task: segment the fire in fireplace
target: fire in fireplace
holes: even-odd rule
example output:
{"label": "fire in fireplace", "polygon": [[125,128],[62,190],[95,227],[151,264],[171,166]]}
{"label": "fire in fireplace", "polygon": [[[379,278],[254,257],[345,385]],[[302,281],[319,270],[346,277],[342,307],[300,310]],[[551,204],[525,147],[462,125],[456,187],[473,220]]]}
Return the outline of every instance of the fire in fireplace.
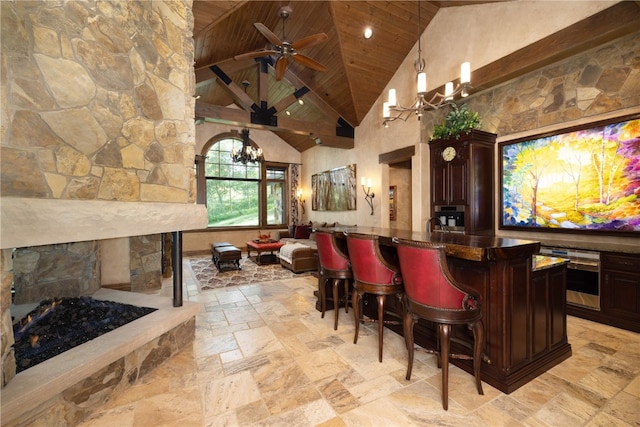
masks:
{"label": "fire in fireplace", "polygon": [[156,310],[155,308],[141,307],[109,301],[97,300],[90,297],[75,297],[71,298],[60,298],[44,300],[33,310],[13,325],[15,342],[16,372],[20,372],[72,348],[137,319]]}

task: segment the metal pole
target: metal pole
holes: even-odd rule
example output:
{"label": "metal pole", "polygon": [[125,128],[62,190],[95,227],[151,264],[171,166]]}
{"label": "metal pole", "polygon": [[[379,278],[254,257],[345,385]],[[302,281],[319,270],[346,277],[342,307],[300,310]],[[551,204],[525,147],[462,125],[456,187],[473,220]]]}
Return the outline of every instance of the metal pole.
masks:
{"label": "metal pole", "polygon": [[183,304],[183,298],[182,291],[183,287],[182,268],[182,231],[171,232],[172,238],[172,256],[173,278],[173,307],[181,307]]}

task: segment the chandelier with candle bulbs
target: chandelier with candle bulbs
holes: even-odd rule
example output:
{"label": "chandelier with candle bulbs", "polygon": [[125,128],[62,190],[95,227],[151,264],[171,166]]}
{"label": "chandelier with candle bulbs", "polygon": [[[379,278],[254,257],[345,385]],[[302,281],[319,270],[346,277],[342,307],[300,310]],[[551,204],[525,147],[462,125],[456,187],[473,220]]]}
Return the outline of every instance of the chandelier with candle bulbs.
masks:
{"label": "chandelier with candle bulbs", "polygon": [[245,164],[250,163],[260,163],[264,161],[262,150],[259,148],[257,149],[250,145],[249,138],[249,130],[245,128],[242,131],[242,142],[243,144],[241,149],[233,149],[232,154],[232,158],[234,162],[239,163]]}
{"label": "chandelier with candle bulbs", "polygon": [[445,83],[445,93],[443,94],[437,92],[428,100],[426,99],[427,91],[427,78],[425,70],[425,60],[421,57],[420,24],[420,1],[418,0],[418,59],[413,63],[417,74],[417,96],[411,107],[403,107],[397,103],[396,92],[395,88],[389,89],[388,101],[383,103],[383,125],[388,128],[388,123],[400,119],[405,122],[412,113],[415,113],[419,120],[422,116],[424,111],[431,109],[437,109],[452,102],[456,96],[467,97],[469,93],[470,81],[470,63],[466,62],[462,63],[461,68],[460,82],[454,87],[453,81]]}

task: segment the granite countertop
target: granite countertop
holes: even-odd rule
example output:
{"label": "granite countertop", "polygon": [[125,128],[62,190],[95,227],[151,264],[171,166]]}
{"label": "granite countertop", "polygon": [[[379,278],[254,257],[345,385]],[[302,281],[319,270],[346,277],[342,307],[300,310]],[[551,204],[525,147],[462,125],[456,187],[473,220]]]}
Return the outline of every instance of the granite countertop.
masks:
{"label": "granite countertop", "polygon": [[[640,238],[636,239],[626,237],[615,243],[594,241],[590,242],[554,237],[550,236],[549,238],[543,237],[535,239],[540,242],[542,246],[564,248],[568,249],[589,250],[604,252],[636,254],[640,254]],[[517,238],[527,238],[518,236]]]}
{"label": "granite countertop", "polygon": [[538,271],[553,268],[564,264],[568,264],[569,260],[564,258],[554,257],[542,255],[534,255],[532,258],[532,271]]}
{"label": "granite countertop", "polygon": [[334,227],[326,230],[350,233],[355,233],[379,236],[383,244],[390,244],[390,240],[394,237],[401,239],[422,242],[440,243],[444,245],[447,256],[481,262],[512,259],[529,256],[539,251],[540,245],[538,241],[492,236],[484,236],[453,233],[432,233],[418,232],[407,230],[360,226],[358,227]]}

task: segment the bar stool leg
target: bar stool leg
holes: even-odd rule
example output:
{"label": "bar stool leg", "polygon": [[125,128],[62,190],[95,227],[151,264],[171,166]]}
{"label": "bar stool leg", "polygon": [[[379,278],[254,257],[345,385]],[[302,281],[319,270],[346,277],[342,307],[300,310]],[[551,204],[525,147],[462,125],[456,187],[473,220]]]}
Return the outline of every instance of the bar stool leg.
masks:
{"label": "bar stool leg", "polygon": [[450,339],[450,325],[446,324],[440,324],[438,325],[441,337],[441,350],[440,354],[442,362],[442,401],[444,410],[448,410],[448,374]]}
{"label": "bar stool leg", "polygon": [[320,295],[321,309],[321,318],[324,318],[326,309],[326,280],[323,275],[320,271],[318,278],[318,286]]}
{"label": "bar stool leg", "polygon": [[383,343],[384,321],[384,306],[386,298],[386,295],[377,295],[378,315],[378,323],[379,345],[379,362],[382,362],[383,354]]}
{"label": "bar stool leg", "polygon": [[361,314],[362,310],[361,303],[362,299],[361,296],[361,292],[354,289],[352,296],[352,306],[354,314],[355,323],[355,327],[354,344],[356,344],[358,339],[360,322],[361,322]]}
{"label": "bar stool leg", "polygon": [[414,337],[413,333],[414,321],[413,315],[407,310],[404,316],[404,326],[403,324],[405,341],[408,352],[408,363],[406,375],[406,380],[410,380],[411,376],[414,357]]}
{"label": "bar stool leg", "polygon": [[348,279],[343,279],[344,283],[344,287],[345,295],[344,293],[345,305],[345,313],[349,314],[348,313],[348,311],[349,297],[348,299],[349,291],[349,284],[350,280]]}
{"label": "bar stool leg", "polygon": [[480,395],[484,395],[482,387],[480,371],[481,367],[482,355],[482,345],[484,337],[484,330],[482,322],[480,321],[474,323],[473,327],[474,341],[474,361],[473,359],[474,374],[476,381],[477,390]]}
{"label": "bar stool leg", "polygon": [[340,279],[334,278],[332,282],[332,286],[334,306],[334,330],[337,330],[339,313],[339,291],[338,287],[339,285]]}

